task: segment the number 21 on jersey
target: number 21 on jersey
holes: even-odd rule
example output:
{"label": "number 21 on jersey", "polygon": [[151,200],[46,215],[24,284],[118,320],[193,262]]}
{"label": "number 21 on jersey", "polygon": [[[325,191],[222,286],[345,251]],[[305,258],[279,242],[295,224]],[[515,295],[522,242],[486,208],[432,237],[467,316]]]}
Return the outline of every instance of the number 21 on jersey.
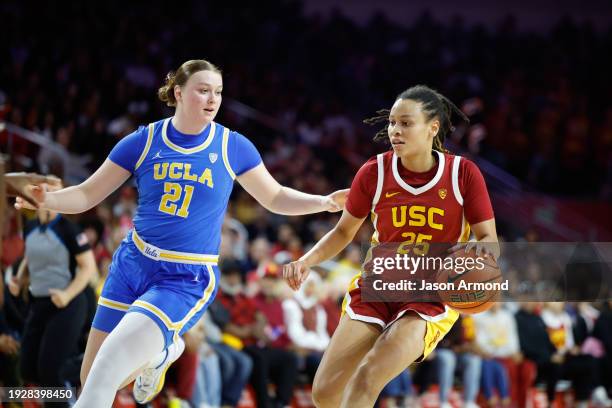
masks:
{"label": "number 21 on jersey", "polygon": [[[164,192],[159,205],[159,210],[170,215],[176,215],[185,218],[189,215],[189,206],[191,202],[194,189],[194,186],[190,185],[181,186],[179,183],[169,182],[164,182]],[[179,208],[179,202],[181,203]]]}

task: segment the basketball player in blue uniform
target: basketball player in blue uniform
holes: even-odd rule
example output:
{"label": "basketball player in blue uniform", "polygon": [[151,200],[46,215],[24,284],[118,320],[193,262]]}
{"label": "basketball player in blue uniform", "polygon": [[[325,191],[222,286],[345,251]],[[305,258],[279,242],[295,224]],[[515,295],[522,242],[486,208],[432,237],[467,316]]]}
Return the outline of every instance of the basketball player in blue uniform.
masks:
{"label": "basketball player in blue uniform", "polygon": [[[175,73],[170,73],[158,93],[161,100],[176,108],[174,116],[142,127],[119,142],[99,169],[82,184],[54,192],[46,192],[44,186],[32,186],[30,190],[39,207],[63,213],[80,213],[94,207],[134,175],[140,195],[134,226],[114,254],[108,277],[101,295],[85,353],[81,375],[83,390],[76,404],[77,408],[111,407],[117,390],[137,376],[133,394],[140,403],[147,403],[161,390],[166,370],[180,355],[185,347],[181,337],[201,316],[216,294],[219,278],[217,265],[221,227],[235,178],[262,206],[273,212],[286,215],[297,215],[342,209],[348,189],[326,196],[309,195],[280,185],[267,171],[254,145],[242,135],[213,121],[221,104],[222,78],[219,68],[204,60],[186,61]],[[16,208],[33,208],[27,201],[17,197]]]}

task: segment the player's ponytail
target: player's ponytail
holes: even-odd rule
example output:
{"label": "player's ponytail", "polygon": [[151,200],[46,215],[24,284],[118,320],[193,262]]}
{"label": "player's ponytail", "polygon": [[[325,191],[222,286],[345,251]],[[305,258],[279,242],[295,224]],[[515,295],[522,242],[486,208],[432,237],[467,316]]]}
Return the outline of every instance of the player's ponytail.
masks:
{"label": "player's ponytail", "polygon": [[199,60],[190,60],[183,63],[175,72],[171,71],[167,74],[164,85],[158,89],[158,98],[169,106],[176,106],[177,102],[174,93],[174,89],[176,85],[183,87],[194,73],[201,71],[210,71],[215,72],[221,75],[221,71],[218,67],[206,60],[201,59]]}
{"label": "player's ponytail", "polygon": [[166,76],[164,85],[158,89],[158,98],[168,106],[176,106],[176,100],[174,94],[174,88],[176,80],[176,76],[174,72],[170,71]]}
{"label": "player's ponytail", "polygon": [[[421,108],[427,121],[437,117],[440,122],[440,127],[433,140],[433,149],[442,152],[448,151],[443,146],[447,135],[454,130],[452,123],[452,117],[454,113],[462,120],[469,124],[469,119],[456,105],[443,95],[432,89],[424,85],[416,85],[402,92],[396,99],[409,99],[421,103]],[[364,123],[372,125],[387,121],[390,111],[386,109],[377,111],[377,116],[366,119]],[[388,140],[388,128],[384,127],[375,134],[374,141]]]}

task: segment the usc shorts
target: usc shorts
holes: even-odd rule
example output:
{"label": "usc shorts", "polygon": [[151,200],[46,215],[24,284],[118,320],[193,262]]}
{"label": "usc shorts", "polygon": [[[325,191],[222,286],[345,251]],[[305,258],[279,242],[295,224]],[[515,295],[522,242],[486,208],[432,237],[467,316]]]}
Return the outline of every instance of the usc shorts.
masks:
{"label": "usc shorts", "polygon": [[367,302],[362,300],[361,291],[361,275],[357,274],[352,280],[342,304],[342,314],[346,313],[351,319],[379,325],[384,331],[408,312],[414,312],[426,322],[425,345],[423,355],[416,361],[422,361],[433,351],[440,340],[448,333],[459,316],[458,312],[440,303],[416,302]]}

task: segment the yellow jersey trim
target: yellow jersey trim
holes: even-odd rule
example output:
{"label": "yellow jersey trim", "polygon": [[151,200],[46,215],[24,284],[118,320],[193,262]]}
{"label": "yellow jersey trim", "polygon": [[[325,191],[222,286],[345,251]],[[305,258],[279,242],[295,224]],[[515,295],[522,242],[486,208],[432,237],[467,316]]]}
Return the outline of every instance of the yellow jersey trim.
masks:
{"label": "yellow jersey trim", "polygon": [[230,165],[229,160],[228,152],[229,134],[229,130],[228,128],[224,128],[223,134],[222,145],[222,155],[225,166],[232,179],[236,179],[236,175]]}
{"label": "yellow jersey trim", "polygon": [[153,124],[149,124],[148,129],[148,134],[146,144],[135,166],[134,170],[138,169],[146,157],[150,149],[152,143],[154,131],[154,126]]}
{"label": "yellow jersey trim", "polygon": [[178,327],[173,337],[176,342],[179,336],[179,333],[182,329],[196,313],[200,311],[207,303],[211,298],[213,292],[216,285],[216,277],[213,269],[211,265],[207,264],[206,266],[209,274],[209,281],[201,299],[200,299],[181,321],[177,323]]}
{"label": "yellow jersey trim", "polygon": [[109,308],[121,311],[126,311],[129,309],[130,305],[125,303],[120,302],[111,300],[103,297],[99,297],[98,304],[105,306]]}
{"label": "yellow jersey trim", "polygon": [[138,306],[151,312],[159,318],[164,324],[168,329],[173,330],[177,329],[178,325],[177,323],[173,323],[167,315],[160,309],[156,306],[148,302],[140,300],[136,300],[133,304],[134,306]]}
{"label": "yellow jersey trim", "polygon": [[170,148],[180,153],[187,154],[191,154],[199,152],[207,148],[213,141],[216,129],[216,125],[214,121],[210,123],[208,135],[205,141],[201,145],[191,148],[184,148],[179,146],[175,144],[170,141],[167,135],[167,130],[168,124],[171,119],[172,118],[168,118],[164,120],[162,127],[162,138],[165,144]]}

